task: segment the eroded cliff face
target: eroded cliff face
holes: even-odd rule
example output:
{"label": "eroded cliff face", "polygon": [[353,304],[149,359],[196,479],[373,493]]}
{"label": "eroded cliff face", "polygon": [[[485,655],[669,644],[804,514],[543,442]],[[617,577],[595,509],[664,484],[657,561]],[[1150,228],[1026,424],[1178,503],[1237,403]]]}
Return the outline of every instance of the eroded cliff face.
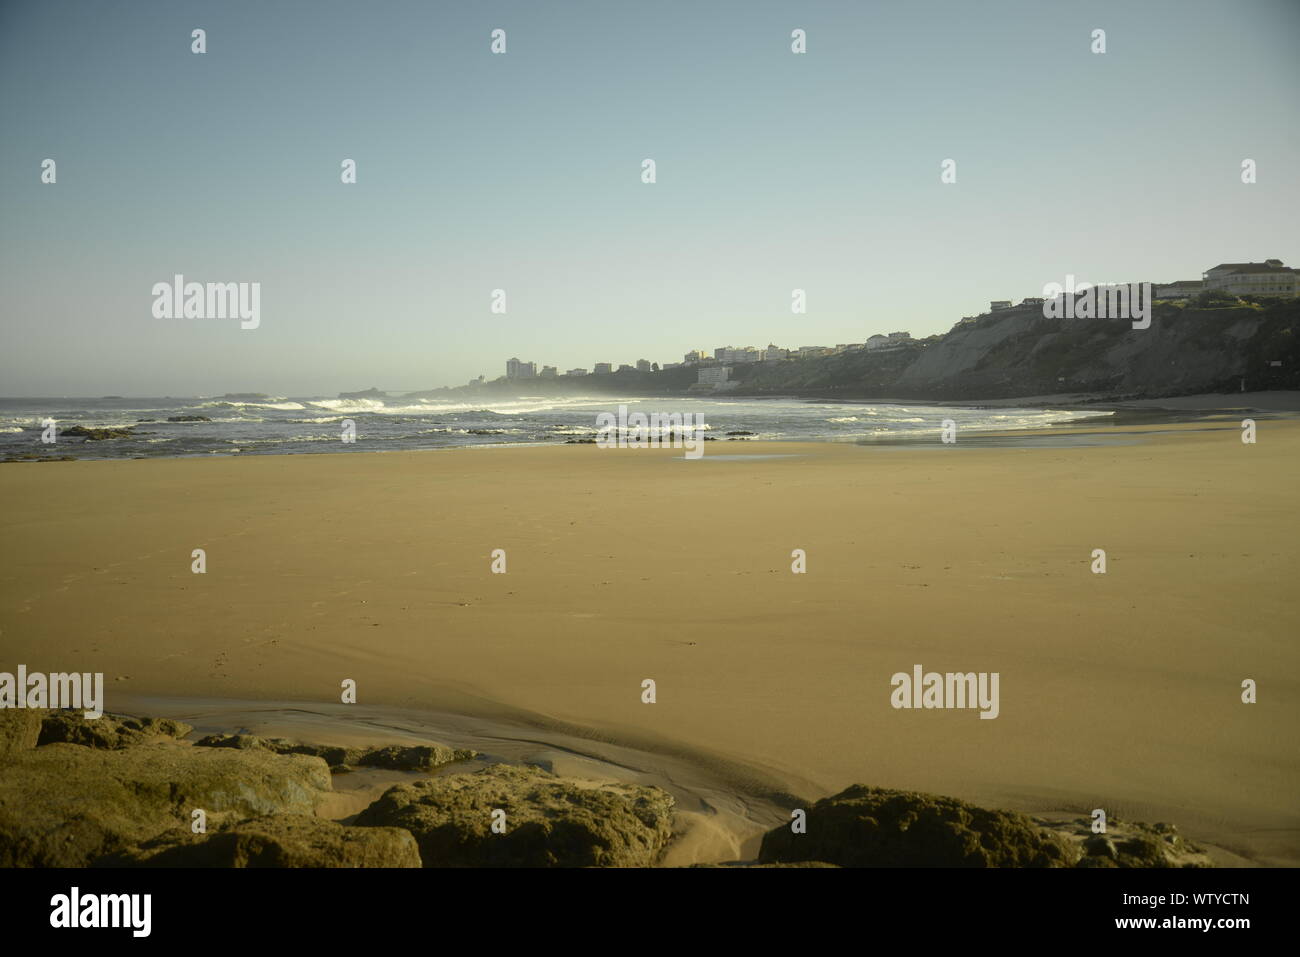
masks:
{"label": "eroded cliff face", "polygon": [[1200,309],[1161,302],[1147,329],[1135,329],[1128,319],[1049,319],[1036,307],[1010,310],[973,321],[937,339],[882,354],[855,353],[819,360],[740,370],[743,393],[814,390],[849,395],[947,400],[1035,396],[1062,393],[1099,393],[1148,397],[1240,390],[1244,378],[1246,390],[1300,389],[1300,299],[1266,305]]}

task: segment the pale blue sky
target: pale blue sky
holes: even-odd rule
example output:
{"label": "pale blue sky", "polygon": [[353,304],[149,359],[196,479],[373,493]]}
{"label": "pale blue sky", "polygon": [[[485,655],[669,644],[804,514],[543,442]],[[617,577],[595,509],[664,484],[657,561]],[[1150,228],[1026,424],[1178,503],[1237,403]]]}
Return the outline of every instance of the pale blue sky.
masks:
{"label": "pale blue sky", "polygon": [[[689,348],[843,343],[902,328],[927,336],[999,298],[1023,298],[1070,273],[1097,281],[1193,279],[1216,262],[1277,257],[1300,266],[1300,4],[1294,0],[1062,2],[516,2],[0,2],[0,395],[327,393],[371,386],[402,391],[500,375],[510,355],[567,368],[599,362],[676,361]],[[260,281],[261,328],[241,331],[237,321],[153,319],[151,286],[179,272],[196,281]],[[507,289],[509,314],[489,314],[490,290]],[[790,314],[790,289],[807,289],[809,314]],[[358,185],[339,184],[343,158],[358,161]],[[489,53],[489,32],[507,30],[508,54]],[[40,184],[40,161],[57,160],[58,184]],[[1258,183],[1240,184],[1242,158],[1258,161]],[[658,161],[658,184],[639,182],[644,157]],[[790,31],[807,30],[808,54],[790,53]],[[189,52],[193,28],[207,29],[208,53]],[[940,184],[940,162],[957,160],[958,183]],[[1107,30],[1107,54],[1089,52],[1092,29]]]}

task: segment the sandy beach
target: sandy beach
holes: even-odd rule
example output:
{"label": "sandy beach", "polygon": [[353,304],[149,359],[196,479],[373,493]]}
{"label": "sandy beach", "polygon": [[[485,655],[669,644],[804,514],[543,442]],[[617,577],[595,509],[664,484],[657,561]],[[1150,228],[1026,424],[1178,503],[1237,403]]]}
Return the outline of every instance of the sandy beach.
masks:
{"label": "sandy beach", "polygon": [[[577,446],[17,464],[0,469],[4,497],[0,645],[5,669],[105,672],[109,710],[194,713],[203,700],[254,713],[268,703],[346,719],[347,712],[442,714],[518,731],[516,737],[580,763],[582,751],[656,755],[661,778],[692,774],[765,804],[767,825],[785,795],[812,800],[855,782],[935,792],[1006,809],[1171,821],[1227,864],[1300,864],[1300,723],[1295,576],[1300,567],[1300,516],[1294,504],[1300,421],[1260,419],[1258,444],[1244,445],[1234,423],[1107,432],[1099,442],[909,447],[779,443],[710,443],[696,462],[675,451]],[[889,679],[920,664],[926,671],[999,673],[999,716],[981,721],[977,711],[894,709]],[[339,703],[342,680],[356,680],[359,704]],[[1241,703],[1241,682],[1258,681],[1258,704]],[[206,574],[191,573],[192,550],[206,550]],[[807,552],[807,573],[791,573],[793,549]],[[493,549],[505,549],[507,573],[492,574]],[[1107,551],[1107,574],[1090,572],[1097,548]],[[656,681],[656,703],[641,702],[645,678]],[[734,852],[720,839],[696,856]]]}

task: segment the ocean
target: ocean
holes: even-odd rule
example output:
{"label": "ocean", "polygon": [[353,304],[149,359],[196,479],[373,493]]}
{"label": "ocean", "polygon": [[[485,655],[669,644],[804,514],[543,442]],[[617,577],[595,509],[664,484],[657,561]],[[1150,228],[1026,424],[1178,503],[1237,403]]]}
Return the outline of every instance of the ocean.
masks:
{"label": "ocean", "polygon": [[[938,434],[944,419],[953,419],[960,432],[1044,428],[1054,423],[1095,416],[1096,412],[1011,408],[976,409],[889,402],[829,402],[824,400],[706,397],[528,397],[459,401],[443,399],[252,396],[242,395],[217,397],[0,399],[0,459],[72,456],[78,459],[102,459],[384,451],[529,444],[554,444],[596,437],[598,413],[617,413],[621,404],[633,412],[703,414],[707,435],[719,440],[843,441]],[[63,432],[75,428],[130,428],[130,436],[95,440]],[[56,443],[42,443],[43,421],[48,418],[57,422]],[[347,420],[355,424],[356,442],[346,445],[341,439]],[[208,421],[167,421],[184,416],[202,416]]]}

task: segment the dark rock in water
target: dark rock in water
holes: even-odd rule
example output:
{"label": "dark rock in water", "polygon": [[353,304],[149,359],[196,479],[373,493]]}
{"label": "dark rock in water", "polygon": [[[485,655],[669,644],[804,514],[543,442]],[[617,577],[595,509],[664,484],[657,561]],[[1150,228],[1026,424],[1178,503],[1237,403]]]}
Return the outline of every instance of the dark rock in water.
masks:
{"label": "dark rock in water", "polygon": [[108,428],[93,428],[77,425],[59,431],[62,436],[84,437],[89,441],[97,441],[118,438],[131,437],[135,434],[133,427]]}
{"label": "dark rock in water", "polygon": [[45,712],[38,743],[42,745],[57,743],[71,743],[93,748],[115,750],[135,746],[155,740],[182,738],[193,730],[189,725],[168,719],[103,716],[97,719],[87,719],[81,710]]}
{"label": "dark rock in water", "polygon": [[725,434],[728,436],[753,436],[757,434],[756,432],[741,430],[737,430],[733,431],[729,431]]}
{"label": "dark rock in water", "polygon": [[468,429],[465,433],[475,435],[493,435],[504,434],[505,430],[481,429]]}
{"label": "dark rock in water", "polygon": [[175,423],[184,422],[208,422],[212,421],[209,417],[202,415],[180,415],[167,417],[167,421]]}
{"label": "dark rock in water", "polygon": [[246,868],[250,867],[309,868],[420,868],[421,862],[414,837],[407,831],[395,828],[352,827],[305,815],[275,815],[243,821],[216,832],[196,835],[181,829],[100,859],[96,866],[195,867]]}
{"label": "dark rock in water", "polygon": [[573,439],[567,440],[565,444],[596,444],[597,440],[593,438],[582,438],[580,439]]}
{"label": "dark rock in water", "polygon": [[0,710],[0,764],[4,763],[9,756],[33,749],[37,746],[44,717],[48,712],[40,710],[28,709],[6,708]]}
{"label": "dark rock in water", "polygon": [[60,742],[13,754],[0,767],[0,866],[78,867],[190,824],[192,810],[204,809],[211,829],[233,820],[269,814],[313,814],[317,803],[331,788],[329,768],[318,758],[250,750],[203,749],[159,739],[154,743],[112,751]]}
{"label": "dark rock in water", "polygon": [[[672,797],[659,788],[561,779],[538,768],[495,765],[474,773],[447,775],[393,787],[356,817],[354,825],[403,827],[415,835],[425,867],[547,866],[648,866],[655,862],[671,837]],[[492,833],[493,810],[505,810],[505,833]]]}
{"label": "dark rock in water", "polygon": [[1072,867],[1078,856],[1068,841],[1044,830],[1029,817],[1013,812],[983,809],[949,797],[854,785],[834,796],[820,800],[807,811],[807,833],[795,834],[787,824],[765,834],[758,857],[761,862],[823,861],[851,867]]}

